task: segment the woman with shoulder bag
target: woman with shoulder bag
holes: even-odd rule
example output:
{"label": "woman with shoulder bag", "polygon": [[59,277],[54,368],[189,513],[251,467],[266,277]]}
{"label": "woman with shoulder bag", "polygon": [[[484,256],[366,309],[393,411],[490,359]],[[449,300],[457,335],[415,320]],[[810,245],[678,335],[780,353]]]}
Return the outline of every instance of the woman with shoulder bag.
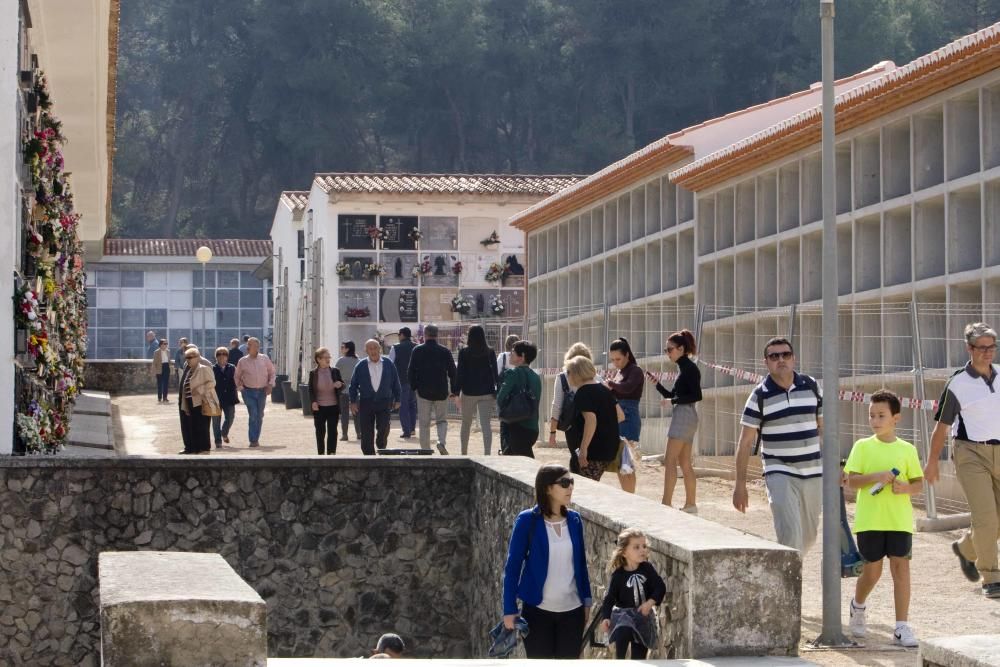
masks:
{"label": "woman with shoulder bag", "polygon": [[[508,368],[503,376],[501,386],[497,394],[498,413],[502,421],[507,424],[507,448],[501,454],[533,457],[532,447],[539,437],[538,410],[541,393],[541,379],[529,366],[537,356],[537,347],[528,341],[518,341],[511,352]],[[520,408],[514,417],[509,414],[514,407]]]}
{"label": "woman with shoulder bag", "polygon": [[328,348],[320,347],[314,353],[315,368],[310,371],[308,381],[309,391],[312,398],[312,408],[317,448],[317,454],[336,455],[337,437],[337,426],[341,415],[340,392],[345,386],[339,370],[331,366],[332,356]]}
{"label": "woman with shoulder bag", "polygon": [[456,377],[453,390],[461,415],[461,455],[467,455],[473,420],[478,412],[482,432],[485,455],[491,455],[492,433],[490,422],[496,403],[495,398],[498,383],[494,352],[487,344],[485,331],[481,325],[473,325],[468,332],[468,346],[459,350]]}
{"label": "woman with shoulder bag", "polygon": [[[564,466],[551,464],[539,468],[535,482],[536,506],[521,512],[514,522],[503,574],[503,623],[508,630],[513,630],[519,614],[527,622],[529,632],[523,641],[529,659],[576,659],[580,654],[587,612],[592,603],[582,519],[578,513],[569,509],[574,483],[573,477]],[[519,613],[517,603],[519,598],[523,604]]]}
{"label": "woman with shoulder bag", "polygon": [[[572,473],[581,473],[576,452],[580,445],[582,430],[571,425],[575,415],[572,403],[574,393],[568,382],[565,371],[556,376],[553,389],[553,397],[550,412],[548,445],[556,447],[556,436],[557,430],[563,430],[570,456],[569,468]],[[592,360],[592,352],[584,343],[578,342],[571,345],[564,356],[564,363],[577,356],[582,356]]]}
{"label": "woman with shoulder bag", "polygon": [[190,346],[185,350],[183,359],[185,363],[180,379],[180,423],[184,449],[180,454],[208,454],[211,449],[210,433],[211,417],[222,413],[215,390],[215,375],[211,367],[202,365],[200,351],[195,346]]}

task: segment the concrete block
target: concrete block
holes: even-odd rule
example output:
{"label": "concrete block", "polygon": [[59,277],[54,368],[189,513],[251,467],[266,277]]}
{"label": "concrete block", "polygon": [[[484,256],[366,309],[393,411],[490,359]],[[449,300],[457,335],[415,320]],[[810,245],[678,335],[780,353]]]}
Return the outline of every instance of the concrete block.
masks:
{"label": "concrete block", "polygon": [[216,667],[266,667],[267,660],[266,604],[218,553],[147,552],[104,552],[99,555],[99,579],[102,662],[104,667],[150,667],[162,665],[212,665]]}
{"label": "concrete block", "polygon": [[114,449],[114,440],[112,420],[110,415],[82,414],[74,412],[70,421],[69,444],[84,447],[94,447],[104,449]]}
{"label": "concrete block", "polygon": [[110,394],[102,391],[83,391],[76,399],[73,410],[74,414],[103,415],[109,416],[112,414]]}
{"label": "concrete block", "polygon": [[1000,634],[984,634],[982,635],[969,635],[933,638],[921,641],[919,652],[922,666],[927,667],[1000,667]]}

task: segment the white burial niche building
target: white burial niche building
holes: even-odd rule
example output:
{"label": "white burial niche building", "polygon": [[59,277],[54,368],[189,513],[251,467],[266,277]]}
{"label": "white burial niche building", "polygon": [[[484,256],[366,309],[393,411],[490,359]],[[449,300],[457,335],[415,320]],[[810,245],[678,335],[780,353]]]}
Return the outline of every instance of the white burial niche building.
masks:
{"label": "white burial niche building", "polygon": [[373,336],[395,334],[404,325],[416,332],[423,323],[442,325],[443,338],[456,341],[469,323],[521,323],[525,315],[525,234],[509,225],[507,219],[583,178],[571,175],[434,175],[434,174],[316,173],[310,190],[281,193],[271,232],[276,293],[275,331],[282,330],[288,361],[323,344],[335,352],[341,341],[353,339],[359,346]]}

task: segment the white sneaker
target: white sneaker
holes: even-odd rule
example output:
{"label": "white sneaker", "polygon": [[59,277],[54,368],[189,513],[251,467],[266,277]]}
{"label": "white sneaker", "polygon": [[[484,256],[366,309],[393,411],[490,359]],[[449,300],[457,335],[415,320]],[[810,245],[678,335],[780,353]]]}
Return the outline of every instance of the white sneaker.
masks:
{"label": "white sneaker", "polygon": [[681,509],[682,512],[688,513],[694,515],[698,515],[698,510],[697,505],[689,505],[691,506],[686,506]]}
{"label": "white sneaker", "polygon": [[857,607],[852,597],[850,604],[850,613],[849,628],[852,635],[858,638],[864,638],[866,635],[866,622],[865,617],[866,607]]}
{"label": "white sneaker", "polygon": [[893,643],[905,647],[917,647],[919,644],[911,627],[907,624],[902,624],[894,631],[893,638]]}
{"label": "white sneaker", "polygon": [[449,454],[443,442],[442,444],[440,441],[436,443],[436,447],[440,454],[443,455],[447,455]]}

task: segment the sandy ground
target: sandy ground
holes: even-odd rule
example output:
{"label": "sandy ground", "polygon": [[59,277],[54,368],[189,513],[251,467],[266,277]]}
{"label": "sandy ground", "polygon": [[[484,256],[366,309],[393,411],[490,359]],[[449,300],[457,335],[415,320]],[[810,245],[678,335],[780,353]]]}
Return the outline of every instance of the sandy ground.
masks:
{"label": "sandy ground", "polygon": [[[968,582],[960,572],[949,544],[960,536],[960,531],[914,534],[910,621],[920,639],[946,635],[1000,632],[1000,603],[982,598],[979,585]],[[920,665],[916,649],[904,650],[890,644],[894,622],[891,580],[886,566],[882,580],[868,600],[868,637],[862,650],[811,651],[806,644],[818,636],[821,626],[821,549],[818,544],[804,559],[803,578],[801,657],[823,665]],[[152,395],[119,396],[113,399],[116,437],[120,453],[154,455],[176,454],[181,448],[177,404],[158,405]],[[211,456],[276,456],[316,454],[312,419],[303,417],[300,410],[287,410],[282,404],[267,404],[260,449],[248,449],[246,408],[239,404],[230,444],[214,450]],[[773,540],[774,532],[761,480],[753,484],[750,493],[750,508],[745,516],[731,507],[732,482],[717,478],[698,479],[698,515],[707,520]],[[661,500],[663,467],[657,463],[642,463],[637,492],[650,499]],[[563,448],[536,447],[536,457],[543,462],[564,461],[568,456]],[[402,441],[395,416],[389,447],[419,447],[415,438]],[[359,444],[352,429],[352,440],[338,443],[338,455],[361,455]],[[458,422],[450,423],[447,446],[452,454],[460,451]],[[854,580],[841,580],[845,630],[847,607],[853,593]],[[482,435],[473,431],[470,451],[482,453]],[[679,480],[676,492],[677,501],[683,505],[683,488]],[[617,487],[617,477],[607,474],[603,482]],[[848,513],[853,520],[853,505],[848,504]],[[494,433],[494,453],[499,437]]]}

